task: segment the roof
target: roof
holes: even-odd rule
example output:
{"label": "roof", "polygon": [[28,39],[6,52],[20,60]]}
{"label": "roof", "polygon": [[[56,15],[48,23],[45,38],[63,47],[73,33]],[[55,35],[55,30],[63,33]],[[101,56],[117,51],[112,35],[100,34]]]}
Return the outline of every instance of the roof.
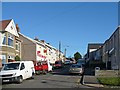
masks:
{"label": "roof", "polygon": [[101,47],[102,46],[104,45],[101,43],[90,43],[92,44],[88,44],[88,49],[97,49]]}
{"label": "roof", "polygon": [[19,36],[20,35],[25,38],[26,38],[32,42],[36,44],[35,40],[32,39],[24,35],[19,32]]}
{"label": "roof", "polygon": [[0,30],[5,30],[5,29],[11,21],[12,19],[8,20],[4,20],[0,21]]}
{"label": "roof", "polygon": [[40,42],[28,37],[24,35],[19,32],[19,36],[20,35],[25,38],[29,40],[35,44],[38,44],[43,46],[45,45]]}

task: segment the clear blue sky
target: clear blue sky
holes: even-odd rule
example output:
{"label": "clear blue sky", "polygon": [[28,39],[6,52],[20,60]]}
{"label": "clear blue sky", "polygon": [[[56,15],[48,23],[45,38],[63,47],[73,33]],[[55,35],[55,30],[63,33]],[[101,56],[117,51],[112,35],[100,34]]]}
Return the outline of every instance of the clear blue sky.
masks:
{"label": "clear blue sky", "polygon": [[38,37],[40,40],[44,40],[49,43],[53,46],[57,48],[58,48],[59,42],[60,40],[61,42],[61,49],[64,53],[64,50],[68,45],[67,50],[67,56],[73,56],[74,53],[78,51],[79,52],[83,55],[87,53],[87,47],[88,43],[104,43],[105,40],[108,39],[118,26],[118,6],[117,2],[100,2],[75,2],[77,3],[69,2],[57,2],[59,3],[51,2],[44,2],[46,3],[40,2],[35,3],[25,2],[22,3],[18,2],[14,3],[10,2],[11,3],[6,2],[2,3],[2,19],[14,19],[15,23],[19,23],[18,24],[20,28],[20,32],[29,37],[34,39],[34,37]]}

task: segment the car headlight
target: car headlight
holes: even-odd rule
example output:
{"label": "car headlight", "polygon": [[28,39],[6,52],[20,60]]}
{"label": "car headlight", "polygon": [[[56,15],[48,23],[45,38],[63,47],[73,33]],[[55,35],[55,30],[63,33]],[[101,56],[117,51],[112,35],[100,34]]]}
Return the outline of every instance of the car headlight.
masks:
{"label": "car headlight", "polygon": [[17,75],[15,74],[17,73],[13,73],[13,76]]}

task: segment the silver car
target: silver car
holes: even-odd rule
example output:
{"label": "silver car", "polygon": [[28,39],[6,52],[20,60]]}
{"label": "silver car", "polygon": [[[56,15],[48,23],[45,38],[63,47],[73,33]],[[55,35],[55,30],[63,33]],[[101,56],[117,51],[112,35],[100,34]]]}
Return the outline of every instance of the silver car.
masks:
{"label": "silver car", "polygon": [[71,74],[77,74],[81,75],[83,72],[83,70],[82,65],[74,64],[73,63],[70,67],[69,72]]}

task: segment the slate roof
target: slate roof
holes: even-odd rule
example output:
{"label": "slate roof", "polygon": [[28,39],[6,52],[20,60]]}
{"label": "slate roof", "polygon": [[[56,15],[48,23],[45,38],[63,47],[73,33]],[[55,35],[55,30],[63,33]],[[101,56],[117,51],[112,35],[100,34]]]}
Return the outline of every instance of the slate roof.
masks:
{"label": "slate roof", "polygon": [[0,21],[0,30],[5,30],[5,29],[11,21],[12,19],[8,20],[4,20]]}

